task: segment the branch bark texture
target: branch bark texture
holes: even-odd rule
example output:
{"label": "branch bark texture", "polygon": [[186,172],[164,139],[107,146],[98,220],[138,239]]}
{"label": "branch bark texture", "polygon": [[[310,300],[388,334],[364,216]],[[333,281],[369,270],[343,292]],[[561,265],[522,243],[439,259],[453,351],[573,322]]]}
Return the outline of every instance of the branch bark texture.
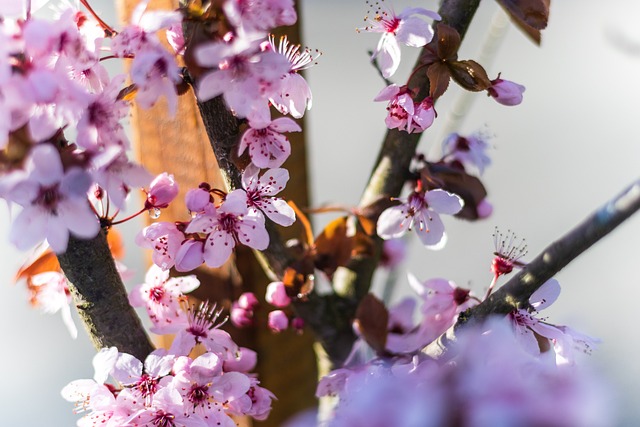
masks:
{"label": "branch bark texture", "polygon": [[447,353],[450,342],[456,340],[456,331],[460,328],[480,323],[491,315],[505,315],[519,308],[528,308],[530,296],[548,280],[590,247],[612,231],[640,209],[640,179],[620,194],[613,198],[583,221],[559,239],[552,243],[518,273],[487,299],[477,306],[460,315],[458,322],[436,340],[427,346],[423,352],[434,358],[440,358]]}
{"label": "branch bark texture", "polygon": [[[394,198],[399,196],[408,177],[410,163],[416,152],[416,148],[422,134],[412,134],[394,129],[389,129],[386,134],[382,146],[359,204],[359,208],[364,208],[382,199]],[[368,293],[371,285],[373,274],[377,266],[382,247],[382,239],[374,238],[374,256],[355,259],[339,274],[337,274],[333,284],[335,289],[342,295],[354,297],[358,301]],[[463,39],[481,0],[443,0],[438,11],[442,18],[442,22],[456,29]],[[426,70],[418,70],[424,66],[419,59],[414,66],[408,86],[412,88],[420,88],[420,96],[426,96],[429,91],[429,81],[426,74]],[[435,49],[435,40],[423,48],[422,53]],[[347,314],[352,316],[355,312]]]}
{"label": "branch bark texture", "polygon": [[146,334],[140,320],[128,301],[128,297],[108,245],[105,232],[101,231],[95,238],[88,240],[78,239],[71,236],[65,253],[58,255],[59,263],[70,283],[70,289],[79,314],[96,349],[107,347],[116,346],[120,352],[126,352],[143,361],[154,348]]}
{"label": "branch bark texture", "polygon": [[551,244],[504,285],[479,305],[471,309],[466,319],[466,323],[473,323],[482,321],[491,314],[506,314],[518,308],[526,308],[530,297],[536,290],[568,264],[640,209],[640,179],[623,192],[612,199],[561,238]]}

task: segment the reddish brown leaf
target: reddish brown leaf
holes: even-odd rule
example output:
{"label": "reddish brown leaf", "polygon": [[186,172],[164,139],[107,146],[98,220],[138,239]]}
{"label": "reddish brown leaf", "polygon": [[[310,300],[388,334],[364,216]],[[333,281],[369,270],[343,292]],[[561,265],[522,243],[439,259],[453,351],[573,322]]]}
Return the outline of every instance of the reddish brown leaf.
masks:
{"label": "reddish brown leaf", "polygon": [[294,298],[303,298],[313,290],[314,285],[314,281],[313,277],[314,267],[312,259],[310,257],[306,257],[296,262],[285,270],[282,280],[288,296]]}
{"label": "reddish brown leaf", "polygon": [[462,61],[456,61],[448,63],[452,79],[465,89],[470,91],[477,92],[485,90],[491,86],[491,82],[484,68],[476,62],[472,60],[464,60]]}
{"label": "reddish brown leaf", "polygon": [[430,88],[430,95],[434,101],[438,98],[447,90],[451,76],[449,69],[445,63],[439,62],[435,63],[428,67],[427,71],[427,75],[429,80]]}
{"label": "reddish brown leaf", "polygon": [[389,313],[383,303],[372,294],[367,294],[361,301],[357,308],[355,322],[363,339],[367,342],[368,345],[378,353],[384,353],[386,345]]}
{"label": "reddish brown leaf", "polygon": [[540,44],[541,38],[540,30],[546,28],[549,16],[550,0],[497,0],[500,5],[507,11],[515,25],[527,34],[536,44]]}
{"label": "reddish brown leaf", "polygon": [[28,261],[22,266],[20,268],[16,274],[15,279],[16,282],[22,279],[29,281],[32,276],[45,272],[56,271],[60,271],[60,266],[56,256],[49,248],[47,250],[38,255],[33,259]]}
{"label": "reddish brown leaf", "polygon": [[315,266],[326,274],[331,277],[337,268],[345,265],[354,257],[365,255],[371,255],[373,250],[372,240],[366,235],[364,231],[357,229],[354,223],[351,228],[349,222],[354,219],[351,217],[346,216],[338,218],[327,225],[323,231],[317,238],[315,242],[316,253]]}
{"label": "reddish brown leaf", "polygon": [[478,178],[470,175],[462,169],[456,168],[440,163],[428,163],[426,168],[421,171],[423,184],[426,189],[430,189],[441,188],[445,190],[458,195],[464,200],[464,207],[455,217],[471,220],[478,219],[477,205],[486,198],[487,194],[485,187]]}
{"label": "reddish brown leaf", "polygon": [[435,34],[437,51],[438,56],[441,60],[452,61],[457,60],[457,53],[461,43],[461,39],[459,33],[453,28],[445,24],[441,23],[437,25]]}

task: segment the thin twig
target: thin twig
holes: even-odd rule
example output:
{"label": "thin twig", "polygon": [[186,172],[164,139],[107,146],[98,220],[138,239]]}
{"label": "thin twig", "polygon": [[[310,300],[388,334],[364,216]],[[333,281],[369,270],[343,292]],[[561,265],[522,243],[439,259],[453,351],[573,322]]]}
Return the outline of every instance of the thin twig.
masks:
{"label": "thin twig", "polygon": [[455,335],[457,328],[479,323],[491,315],[505,315],[519,308],[527,307],[530,296],[548,280],[581,254],[617,227],[623,222],[640,209],[640,179],[620,194],[612,199],[558,240],[551,244],[504,285],[479,305],[469,310],[461,315],[457,324],[422,351],[433,357],[441,357],[447,350],[450,341],[455,339]]}

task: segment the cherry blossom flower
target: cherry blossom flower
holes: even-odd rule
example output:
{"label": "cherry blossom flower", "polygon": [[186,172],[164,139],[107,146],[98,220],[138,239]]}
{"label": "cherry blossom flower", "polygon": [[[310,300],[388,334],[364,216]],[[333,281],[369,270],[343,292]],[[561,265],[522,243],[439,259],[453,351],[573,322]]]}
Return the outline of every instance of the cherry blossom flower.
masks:
{"label": "cherry blossom flower", "polygon": [[388,114],[385,120],[386,128],[404,130],[409,133],[416,132],[422,132],[432,125],[435,118],[435,112],[432,99],[428,97],[419,103],[414,102],[411,94],[406,86],[399,86],[392,84],[381,91],[374,99],[374,101],[389,101],[387,108]]}
{"label": "cherry blossom flower", "polygon": [[115,364],[112,369],[111,376],[124,386],[129,388],[135,398],[142,399],[147,405],[151,401],[156,393],[163,388],[164,384],[168,383],[171,379],[169,375],[173,366],[174,356],[170,354],[164,349],[157,349],[147,356],[144,363],[128,353],[119,353]]}
{"label": "cherry blossom flower", "polygon": [[495,251],[494,254],[495,256],[492,261],[491,270],[496,277],[511,273],[514,268],[521,268],[527,265],[520,260],[528,253],[528,247],[524,239],[518,240],[517,236],[509,229],[505,235],[496,228],[493,234]]}
{"label": "cherry blossom flower", "polygon": [[159,334],[174,333],[187,326],[187,316],[181,306],[185,299],[184,294],[192,291],[199,287],[200,283],[194,275],[170,278],[168,270],[163,270],[155,265],[151,265],[145,277],[145,283],[136,286],[129,294],[129,303],[135,307],[145,307],[153,325],[150,331]]}
{"label": "cherry blossom flower", "polygon": [[131,162],[127,157],[123,147],[119,146],[110,146],[91,156],[91,172],[95,181],[107,194],[110,200],[118,209],[125,209],[126,205],[126,199],[132,188],[138,188],[147,187],[152,180],[152,176],[145,168],[138,164]]}
{"label": "cherry blossom flower", "polygon": [[299,72],[306,69],[310,68],[321,53],[317,51],[314,55],[311,50],[307,48],[301,51],[300,45],[289,44],[286,36],[281,37],[278,47],[276,47],[274,37],[270,35],[269,40],[268,49],[284,56],[290,64],[289,72],[282,76],[279,91],[269,99],[276,109],[281,113],[285,115],[289,114],[295,118],[300,118],[304,116],[305,111],[311,109],[312,103],[312,94],[308,84]]}
{"label": "cherry blossom flower", "polygon": [[224,403],[241,397],[248,392],[251,384],[249,377],[245,374],[237,372],[222,372],[222,360],[215,353],[206,353],[193,360],[186,357],[179,357],[174,366],[175,375],[172,382],[175,387],[183,397],[185,413],[198,415],[204,419],[211,425],[232,427],[236,424],[225,412]]}
{"label": "cherry blossom flower", "polygon": [[262,176],[258,176],[260,170],[255,165],[251,164],[244,171],[242,177],[242,185],[247,194],[247,206],[250,212],[260,215],[263,213],[271,220],[276,223],[283,226],[289,226],[295,222],[295,213],[292,207],[288,205],[286,201],[278,197],[273,196],[284,189],[289,179],[289,172],[285,169],[279,168],[267,170]]}
{"label": "cherry blossom flower", "polygon": [[204,260],[210,267],[220,267],[229,257],[237,243],[241,243],[258,250],[263,250],[267,248],[269,241],[269,237],[264,224],[264,218],[251,212],[247,208],[247,198],[244,190],[235,190],[228,194],[219,208],[196,216],[186,228],[186,233],[201,233],[207,235],[203,254]]}
{"label": "cherry blossom flower", "polygon": [[64,323],[72,337],[77,339],[77,329],[71,315],[70,305],[72,300],[69,289],[66,277],[60,272],[51,271],[34,275],[30,279],[30,286],[37,288],[31,301],[45,313],[53,313],[60,312]]}
{"label": "cherry blossom flower", "polygon": [[117,99],[121,87],[125,80],[125,75],[119,75],[111,80],[111,81],[103,90],[96,94],[91,95],[91,100],[88,106],[84,111],[77,124],[78,135],[75,142],[82,148],[93,151],[103,147],[115,145],[125,148],[129,148],[129,143],[120,120],[127,117],[129,105],[124,101]]}
{"label": "cherry blossom flower", "polygon": [[178,185],[172,175],[164,172],[159,175],[151,182],[145,203],[145,209],[158,208],[166,208],[173,199],[178,195],[179,189]]}
{"label": "cherry blossom flower", "polygon": [[464,203],[462,199],[456,195],[440,189],[436,189],[425,192],[412,192],[405,202],[399,199],[402,203],[391,207],[382,212],[377,223],[377,234],[384,239],[397,238],[403,235],[415,225],[416,233],[425,247],[436,250],[442,248],[446,243],[446,235],[444,231],[444,226],[438,214],[445,214],[454,215],[462,209]]}
{"label": "cherry blossom flower", "polygon": [[281,83],[281,77],[289,72],[289,62],[284,56],[274,52],[260,50],[259,42],[255,42],[243,37],[236,37],[230,43],[218,42],[200,46],[195,52],[196,61],[202,66],[213,68],[210,72],[202,76],[197,86],[197,95],[203,102],[222,94],[228,107],[239,117],[246,118],[255,123],[269,123],[270,113],[268,99],[277,92]]}
{"label": "cherry blossom flower", "polygon": [[228,357],[235,357],[238,347],[227,332],[218,329],[227,321],[217,322],[223,310],[217,310],[215,305],[209,305],[208,301],[204,301],[198,308],[189,308],[188,313],[188,324],[186,328],[180,330],[176,335],[169,352],[176,355],[188,355],[196,345],[201,344],[209,351],[215,353],[224,359]]}
{"label": "cherry blossom flower", "polygon": [[382,255],[381,253],[380,265],[386,269],[391,270],[399,266],[406,257],[407,253],[407,244],[404,239],[388,239],[383,242]]}
{"label": "cherry blossom flower", "polygon": [[136,244],[144,248],[153,249],[152,259],[155,264],[164,270],[168,270],[175,265],[177,254],[186,238],[183,232],[179,230],[175,223],[163,222],[157,222],[145,228],[138,233],[135,239]]}
{"label": "cherry blossom flower", "polygon": [[487,89],[488,95],[495,99],[500,104],[508,106],[514,106],[520,104],[523,99],[523,94],[525,90],[525,87],[514,82],[502,79],[499,77],[496,79],[491,81],[492,86]]}
{"label": "cherry blossom flower", "polygon": [[100,229],[99,221],[91,209],[87,197],[87,192],[91,184],[91,179],[88,173],[74,166],[65,172],[58,152],[51,144],[42,144],[33,148],[27,161],[25,176],[8,191],[7,198],[23,206],[22,210],[15,219],[11,230],[10,239],[18,249],[26,250],[46,238],[55,253],[61,253],[66,249],[70,232],[78,237],[87,239],[95,237]]}
{"label": "cherry blossom flower", "polygon": [[276,307],[281,308],[288,306],[291,302],[291,298],[287,295],[285,286],[283,282],[279,281],[274,281],[276,282],[272,282],[267,286],[265,298],[267,302]]}
{"label": "cherry blossom flower", "polygon": [[229,0],[224,3],[223,9],[225,14],[231,23],[237,27],[241,27],[247,31],[254,31],[265,32],[279,26],[289,26],[295,24],[297,16],[293,0],[254,0],[250,1],[242,0]]}
{"label": "cherry blossom flower", "polygon": [[251,127],[245,131],[240,141],[238,149],[238,155],[242,155],[248,148],[252,163],[259,168],[279,168],[289,156],[291,152],[291,148],[288,138],[281,134],[284,132],[299,132],[302,130],[296,122],[289,118],[282,118],[278,118],[263,126],[259,127]]}
{"label": "cherry blossom flower", "polygon": [[396,15],[394,11],[382,6],[380,2],[376,2],[377,9],[373,14],[373,18],[366,17],[368,24],[363,30],[371,32],[382,33],[382,37],[372,55],[371,60],[378,59],[379,66],[383,76],[387,79],[395,73],[400,63],[401,55],[399,43],[414,47],[421,47],[430,42],[434,35],[432,28],[427,22],[417,16],[421,15],[436,20],[442,19],[438,13],[422,8],[406,8],[401,13]]}
{"label": "cherry blossom flower", "polygon": [[444,158],[448,161],[458,161],[467,166],[475,167],[482,175],[487,166],[491,165],[491,160],[486,153],[489,146],[485,138],[483,138],[481,134],[464,137],[456,133],[451,133],[443,142],[442,149],[444,154]]}
{"label": "cherry blossom flower", "polygon": [[199,415],[192,413],[188,414],[184,412],[184,401],[178,390],[172,386],[167,386],[158,391],[153,397],[150,406],[144,408],[135,413],[124,422],[123,426],[150,427],[162,426],[181,427],[208,427],[208,424]]}

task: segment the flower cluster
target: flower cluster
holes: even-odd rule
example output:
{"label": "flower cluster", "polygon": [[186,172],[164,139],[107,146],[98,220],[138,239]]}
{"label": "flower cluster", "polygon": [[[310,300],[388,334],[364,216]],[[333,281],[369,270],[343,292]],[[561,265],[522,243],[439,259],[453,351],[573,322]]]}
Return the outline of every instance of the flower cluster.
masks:
{"label": "flower cluster", "polygon": [[269,391],[259,386],[259,381],[248,372],[255,368],[255,355],[250,350],[236,347],[229,351],[209,350],[194,359],[185,354],[173,354],[162,349],[153,351],[143,362],[128,353],[119,353],[115,347],[102,349],[94,358],[95,373],[93,379],[74,380],[62,389],[62,397],[69,401],[74,402],[83,410],[88,412],[78,423],[84,426],[174,426],[189,427],[222,426],[231,427],[236,425],[232,416],[250,416],[259,420],[266,418],[271,408],[271,401],[274,397]]}
{"label": "flower cluster", "polygon": [[493,319],[483,325],[460,333],[456,342],[449,345],[450,358],[435,360],[421,353],[393,358],[376,358],[364,365],[335,370],[321,380],[317,390],[319,396],[335,395],[340,400],[328,426],[381,425],[416,426],[462,426],[477,427],[489,425],[519,426],[528,427],[547,425],[568,427],[583,426],[597,427],[615,425],[609,409],[610,399],[607,387],[590,372],[573,365],[559,364],[542,354],[532,354],[523,349],[509,324],[499,319]]}

